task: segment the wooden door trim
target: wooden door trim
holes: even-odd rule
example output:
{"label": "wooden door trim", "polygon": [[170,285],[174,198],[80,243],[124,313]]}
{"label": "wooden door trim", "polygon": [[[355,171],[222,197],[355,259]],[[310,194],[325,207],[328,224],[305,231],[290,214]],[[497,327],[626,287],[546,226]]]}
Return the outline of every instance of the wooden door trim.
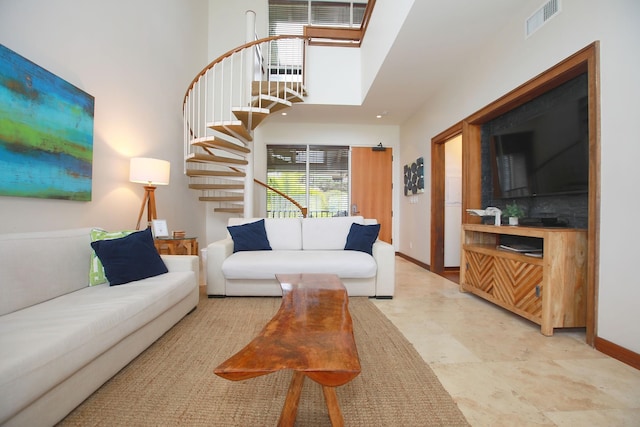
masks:
{"label": "wooden door trim", "polygon": [[444,206],[445,200],[445,143],[455,137],[462,133],[462,122],[454,125],[432,138],[431,143],[431,222],[430,263],[430,271],[440,275],[444,274],[444,264],[445,234],[444,230],[445,224],[445,210]]}

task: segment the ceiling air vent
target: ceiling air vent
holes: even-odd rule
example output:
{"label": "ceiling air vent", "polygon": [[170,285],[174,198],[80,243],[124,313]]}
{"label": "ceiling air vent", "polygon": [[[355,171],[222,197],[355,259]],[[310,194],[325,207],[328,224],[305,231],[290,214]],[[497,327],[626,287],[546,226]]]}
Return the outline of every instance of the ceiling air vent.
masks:
{"label": "ceiling air vent", "polygon": [[525,23],[526,37],[530,36],[547,22],[554,16],[560,12],[560,0],[549,0],[528,18]]}

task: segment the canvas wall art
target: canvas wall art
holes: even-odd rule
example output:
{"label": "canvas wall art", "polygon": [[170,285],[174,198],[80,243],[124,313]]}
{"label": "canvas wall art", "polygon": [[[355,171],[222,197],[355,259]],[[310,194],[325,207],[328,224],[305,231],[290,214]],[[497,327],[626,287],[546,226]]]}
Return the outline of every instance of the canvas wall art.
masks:
{"label": "canvas wall art", "polygon": [[0,44],[0,195],[9,196],[59,199],[85,201],[91,200],[94,108],[94,97],[81,90]]}
{"label": "canvas wall art", "polygon": [[410,165],[404,165],[404,195],[409,196],[421,193],[424,193],[424,160],[422,156]]}

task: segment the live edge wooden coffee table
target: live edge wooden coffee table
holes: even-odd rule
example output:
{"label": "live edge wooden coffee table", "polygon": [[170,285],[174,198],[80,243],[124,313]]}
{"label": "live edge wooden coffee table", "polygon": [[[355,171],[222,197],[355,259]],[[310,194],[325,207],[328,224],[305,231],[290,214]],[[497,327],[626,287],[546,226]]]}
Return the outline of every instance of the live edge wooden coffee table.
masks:
{"label": "live edge wooden coffee table", "polygon": [[336,275],[326,274],[281,274],[276,276],[283,290],[282,302],[278,312],[267,324],[258,336],[240,351],[220,365],[214,371],[218,376],[235,381],[248,379],[285,369],[292,369],[294,373],[279,420],[278,426],[294,426],[299,400],[305,376],[319,383],[322,387],[332,426],[340,426],[344,424],[337,398],[335,388],[347,383],[360,373],[361,368],[353,333],[352,321],[348,308],[349,299],[345,287]]}

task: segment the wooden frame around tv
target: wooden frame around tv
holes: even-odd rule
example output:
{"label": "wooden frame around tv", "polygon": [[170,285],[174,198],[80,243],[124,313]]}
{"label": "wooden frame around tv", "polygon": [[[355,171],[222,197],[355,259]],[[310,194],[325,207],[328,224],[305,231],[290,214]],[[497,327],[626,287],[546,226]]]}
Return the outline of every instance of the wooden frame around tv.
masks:
{"label": "wooden frame around tv", "polygon": [[599,247],[600,197],[600,139],[599,42],[596,41],[493,102],[433,138],[431,149],[432,160],[431,165],[431,271],[441,275],[444,270],[444,142],[462,133],[462,201],[463,223],[479,223],[481,218],[464,215],[467,208],[476,208],[481,205],[481,127],[485,123],[529,101],[585,72],[588,72],[589,156],[589,194],[588,207],[589,213],[587,234],[588,242],[587,305],[586,342],[593,347],[597,332],[597,311]]}

